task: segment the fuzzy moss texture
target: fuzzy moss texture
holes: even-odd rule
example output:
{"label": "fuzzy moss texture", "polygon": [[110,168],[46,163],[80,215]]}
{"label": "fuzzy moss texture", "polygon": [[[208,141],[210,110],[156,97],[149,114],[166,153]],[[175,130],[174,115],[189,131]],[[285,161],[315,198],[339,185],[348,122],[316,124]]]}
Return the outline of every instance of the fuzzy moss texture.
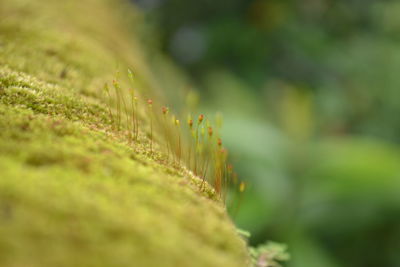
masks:
{"label": "fuzzy moss texture", "polygon": [[111,131],[110,122],[101,92],[104,82],[111,81],[118,61],[122,68],[130,65],[135,71],[140,89],[158,91],[159,87],[146,64],[140,42],[129,36],[128,25],[136,25],[138,13],[125,3],[113,0],[1,0],[0,5],[0,267],[56,267],[125,266],[248,266],[248,257],[245,244],[237,234],[222,205],[215,197],[211,188],[206,195],[197,187],[198,179],[183,170],[179,171],[159,163],[148,155],[145,136],[141,139],[142,145],[130,146],[123,137]]}

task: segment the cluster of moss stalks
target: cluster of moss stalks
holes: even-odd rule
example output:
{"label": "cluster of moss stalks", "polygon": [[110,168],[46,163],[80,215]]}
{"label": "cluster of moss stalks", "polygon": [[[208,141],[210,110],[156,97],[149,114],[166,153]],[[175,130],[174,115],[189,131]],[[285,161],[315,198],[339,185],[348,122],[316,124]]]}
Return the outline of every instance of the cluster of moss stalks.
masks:
{"label": "cluster of moss stalks", "polygon": [[245,266],[249,264],[246,245],[238,235],[213,189],[205,190],[201,188],[202,180],[185,171],[161,164],[150,157],[145,144],[132,147],[124,136],[113,130],[102,93],[104,83],[112,80],[117,61],[121,69],[132,66],[138,78],[138,87],[147,92],[156,91],[160,88],[146,63],[140,43],[130,35],[130,26],[139,23],[140,14],[123,1],[107,0],[5,0],[0,2],[0,267],[78,266]]}
{"label": "cluster of moss stalks", "polygon": [[[219,130],[222,125],[222,117],[218,113],[216,117],[216,127],[213,128],[211,121],[200,113],[195,123],[191,114],[187,114],[187,125],[182,127],[179,117],[174,114],[170,115],[168,107],[155,104],[152,99],[143,100],[141,96],[144,92],[137,92],[133,72],[128,69],[128,76],[133,86],[127,90],[121,86],[117,79],[113,80],[112,90],[106,82],[104,90],[107,99],[109,117],[112,129],[125,137],[137,152],[144,152],[158,162],[190,175],[202,179],[202,191],[213,198],[216,192],[218,197],[225,201],[228,191],[228,186],[235,186],[241,198],[246,186],[244,182],[239,180],[233,168],[228,159],[228,151],[222,144],[222,140],[219,134]],[[145,111],[147,119],[147,135],[143,122],[139,123],[139,118]],[[160,133],[159,145],[155,149],[155,132]],[[210,188],[206,186],[206,182],[213,185],[215,192],[210,192]],[[240,207],[240,201],[237,201],[236,210]],[[121,77],[118,71],[115,76]],[[143,146],[147,143],[147,149]]]}

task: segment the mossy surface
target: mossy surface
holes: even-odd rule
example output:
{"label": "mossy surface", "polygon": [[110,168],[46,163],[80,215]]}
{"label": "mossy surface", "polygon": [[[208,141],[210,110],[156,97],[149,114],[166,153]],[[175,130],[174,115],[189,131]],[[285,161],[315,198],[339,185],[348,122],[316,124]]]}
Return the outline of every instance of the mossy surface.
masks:
{"label": "mossy surface", "polygon": [[[121,68],[128,65],[134,68],[142,90],[157,91],[158,86],[143,58],[143,49],[127,31],[121,18],[126,17],[124,2],[101,0],[69,1],[47,0],[8,0],[0,2],[0,267],[27,266],[214,266],[247,266],[248,260],[245,245],[236,232],[223,207],[209,188],[204,192],[197,185],[202,182],[185,170],[161,164],[148,153],[148,141],[144,135],[138,145],[129,144],[122,135],[112,131],[102,92],[103,83],[111,80],[118,61]],[[132,17],[130,26],[139,22]]]}

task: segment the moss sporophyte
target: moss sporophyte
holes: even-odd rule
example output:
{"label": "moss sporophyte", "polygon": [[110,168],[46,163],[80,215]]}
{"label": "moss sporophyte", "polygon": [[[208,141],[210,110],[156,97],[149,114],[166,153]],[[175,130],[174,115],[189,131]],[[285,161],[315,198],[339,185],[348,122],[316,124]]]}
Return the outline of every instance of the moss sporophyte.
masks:
{"label": "moss sporophyte", "polygon": [[152,99],[148,99],[147,101],[149,110],[150,124],[150,152],[152,155],[153,151],[153,113],[153,101]]}
{"label": "moss sporophyte", "polygon": [[[207,182],[214,187],[214,189],[221,199],[225,200],[228,188],[234,186],[238,186],[238,191],[241,195],[245,190],[245,185],[242,181],[238,183],[237,173],[233,172],[233,166],[228,161],[228,153],[227,149],[223,147],[223,143],[218,131],[222,125],[222,116],[218,113],[216,116],[216,127],[213,127],[209,119],[203,114],[198,115],[195,124],[191,113],[187,117],[187,123],[185,127],[181,127],[180,120],[174,115],[170,115],[170,109],[166,106],[158,107],[161,112],[154,112],[153,99],[147,99],[145,106],[141,106],[141,102],[138,99],[138,93],[133,89],[135,82],[132,71],[128,69],[128,76],[132,86],[131,88],[125,91],[118,81],[117,78],[113,80],[114,94],[111,94],[108,85],[105,84],[104,89],[108,98],[108,113],[114,130],[127,133],[127,137],[131,144],[135,145],[140,137],[148,140],[148,149],[150,156],[155,159],[161,157],[166,165],[172,166],[177,169],[184,168],[192,171],[194,175],[199,177],[202,181],[201,190],[205,190],[205,183]],[[148,119],[148,131],[146,136],[146,127],[139,128],[139,122],[138,115],[141,110],[146,110],[146,115],[143,119]],[[162,136],[160,145],[155,138],[155,134]],[[129,96],[131,104],[127,105],[125,100],[125,96]]]}

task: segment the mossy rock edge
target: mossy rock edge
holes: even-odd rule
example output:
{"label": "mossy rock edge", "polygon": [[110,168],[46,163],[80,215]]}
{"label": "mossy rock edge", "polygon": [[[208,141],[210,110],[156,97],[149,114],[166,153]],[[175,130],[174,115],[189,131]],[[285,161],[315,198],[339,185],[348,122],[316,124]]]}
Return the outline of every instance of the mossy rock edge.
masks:
{"label": "mossy rock edge", "polygon": [[130,35],[127,26],[140,22],[140,13],[123,1],[95,0],[73,0],[69,1],[47,0],[6,0],[0,2],[0,267],[86,266],[247,266],[249,262],[245,243],[238,235],[223,206],[215,197],[211,189],[204,193],[198,186],[199,180],[183,169],[179,171],[159,163],[148,155],[146,138],[141,139],[141,143],[133,146],[112,130],[102,92],[103,83],[111,81],[118,61],[122,69],[131,65],[140,80],[138,89],[158,91],[159,87],[146,62],[143,49],[135,37]]}

